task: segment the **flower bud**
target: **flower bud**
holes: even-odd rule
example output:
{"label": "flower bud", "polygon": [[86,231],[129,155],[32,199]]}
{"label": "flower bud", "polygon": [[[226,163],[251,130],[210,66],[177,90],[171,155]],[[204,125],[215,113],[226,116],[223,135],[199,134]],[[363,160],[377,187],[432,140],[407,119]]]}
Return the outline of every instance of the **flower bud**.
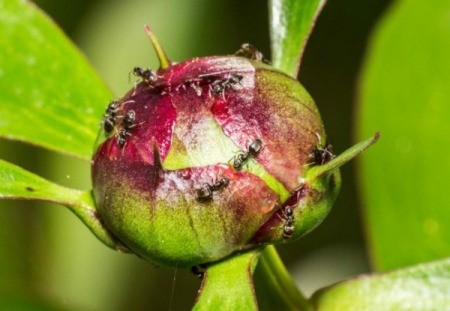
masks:
{"label": "flower bud", "polygon": [[296,80],[245,53],[247,57],[235,56],[195,58],[176,64],[161,62],[164,66],[156,72],[136,67],[134,71],[141,81],[121,99],[110,103],[106,111],[92,164],[92,175],[95,197],[101,219],[109,230],[125,245],[140,256],[154,263],[169,266],[192,266],[218,260],[234,253],[266,244],[295,240],[317,226],[327,214],[338,192],[340,183],[338,170],[334,169],[309,178],[308,172],[318,166],[326,165],[334,157],[328,145],[319,113],[311,97]]}

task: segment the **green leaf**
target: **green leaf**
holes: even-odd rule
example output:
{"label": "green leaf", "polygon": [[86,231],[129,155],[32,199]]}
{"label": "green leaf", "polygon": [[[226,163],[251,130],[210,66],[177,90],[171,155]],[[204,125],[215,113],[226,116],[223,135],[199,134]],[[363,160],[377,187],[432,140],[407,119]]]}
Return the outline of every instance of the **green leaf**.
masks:
{"label": "green leaf", "polygon": [[256,299],[253,286],[253,273],[259,257],[260,250],[254,250],[249,252],[235,255],[217,263],[215,263],[208,267],[203,279],[202,285],[193,310],[197,311],[206,310],[204,311],[219,310],[223,311],[234,310],[258,310]]}
{"label": "green leaf", "polygon": [[33,5],[26,1],[12,0],[1,0],[0,6],[0,137],[23,141],[86,159],[91,159],[94,143],[104,109],[113,96],[78,50],[52,21]]}
{"label": "green leaf", "polygon": [[426,311],[427,310],[447,310],[450,305],[450,258],[445,260],[419,265],[404,269],[384,274],[364,275],[351,280],[345,281],[319,291],[312,296],[311,301],[314,306],[313,310],[319,310],[323,311],[332,310],[360,311],[379,310],[389,311],[416,310]]}
{"label": "green leaf", "polygon": [[447,196],[450,165],[448,158],[450,151],[449,137],[450,129],[450,56],[450,1],[431,1],[411,0],[395,2],[375,32],[366,61],[362,77],[362,89],[359,113],[358,136],[362,138],[378,130],[383,133],[383,141],[361,159],[361,188],[369,241],[374,264],[378,270],[385,270],[443,258],[450,256],[450,202]]}
{"label": "green leaf", "polygon": [[122,248],[104,227],[99,220],[93,199],[90,192],[85,192],[60,186],[53,183],[12,164],[0,159],[0,199],[16,199],[37,200],[51,202],[66,206],[85,223],[95,236],[100,239],[103,243],[112,248]]}
{"label": "green leaf", "polygon": [[301,59],[308,39],[317,18],[326,1],[324,0],[271,0],[269,2],[272,61],[273,66],[294,77],[298,75]]}

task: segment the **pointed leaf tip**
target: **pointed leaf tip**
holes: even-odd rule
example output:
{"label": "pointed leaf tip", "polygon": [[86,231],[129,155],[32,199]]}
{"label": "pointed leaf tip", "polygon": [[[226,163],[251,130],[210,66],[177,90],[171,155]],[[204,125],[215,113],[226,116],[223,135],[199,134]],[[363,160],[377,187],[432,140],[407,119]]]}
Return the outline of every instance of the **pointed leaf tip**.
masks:
{"label": "pointed leaf tip", "polygon": [[310,181],[315,180],[323,175],[336,169],[345,164],[363,152],[377,141],[381,135],[380,132],[376,132],[373,137],[370,138],[353,146],[342,153],[327,163],[323,165],[313,167],[308,171],[306,179]]}
{"label": "pointed leaf tip", "polygon": [[158,58],[160,65],[160,69],[165,69],[169,67],[171,63],[169,59],[167,57],[164,51],[155,35],[153,33],[151,29],[148,25],[144,25],[144,28],[152,44]]}

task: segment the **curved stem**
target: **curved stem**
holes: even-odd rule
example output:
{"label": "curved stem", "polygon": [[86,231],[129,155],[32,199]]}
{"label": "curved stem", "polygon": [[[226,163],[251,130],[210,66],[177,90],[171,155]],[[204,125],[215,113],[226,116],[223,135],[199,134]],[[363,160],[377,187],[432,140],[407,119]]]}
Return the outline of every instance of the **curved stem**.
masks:
{"label": "curved stem", "polygon": [[302,311],[312,309],[308,301],[296,286],[287,270],[273,245],[269,245],[262,251],[260,261],[266,280],[271,283],[269,285],[278,292],[278,295],[283,302],[289,309]]}

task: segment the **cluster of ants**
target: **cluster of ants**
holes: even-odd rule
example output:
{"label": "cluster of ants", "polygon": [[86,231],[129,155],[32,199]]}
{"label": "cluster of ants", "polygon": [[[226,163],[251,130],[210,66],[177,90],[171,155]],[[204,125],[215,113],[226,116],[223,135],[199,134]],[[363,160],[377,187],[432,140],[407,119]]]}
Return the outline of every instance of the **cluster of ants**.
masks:
{"label": "cluster of ants", "polygon": [[[241,82],[244,76],[237,74],[231,74],[221,79],[212,80],[207,80],[211,87],[211,91],[214,96],[222,95],[226,89],[228,89]],[[249,43],[245,43],[241,45],[241,48],[234,55],[270,64],[270,62],[265,59],[262,53]],[[141,78],[143,82],[144,82],[151,87],[155,87],[158,80],[158,76],[155,72],[148,68],[144,69],[140,67],[134,67],[133,74],[137,77]],[[197,78],[201,79],[206,78],[210,75],[209,74],[207,75],[201,75]]]}
{"label": "cluster of ants", "polygon": [[[121,148],[125,147],[126,139],[131,136],[131,130],[136,126],[135,121],[135,110],[128,110],[125,115],[120,115],[121,106],[126,103],[119,104],[115,101],[111,101],[108,106],[106,112],[104,116],[103,124],[104,130],[106,135],[110,135],[114,131],[115,131],[117,126],[120,126],[116,133],[117,137],[117,145]],[[119,124],[120,119],[122,122]]]}
{"label": "cluster of ants", "polygon": [[[108,106],[105,114],[103,118],[103,125],[105,133],[108,136],[115,131],[116,131],[115,135],[117,136],[116,142],[119,147],[122,148],[125,146],[127,138],[131,137],[131,131],[136,125],[135,121],[136,115],[134,110],[128,110],[125,115],[121,114],[120,115],[121,107],[128,102],[123,103],[119,104],[119,103],[115,101],[111,101]],[[133,70],[133,74],[138,77],[140,77],[143,81],[151,86],[154,86],[158,78],[156,74],[150,69],[143,69],[140,67],[135,67]]]}

